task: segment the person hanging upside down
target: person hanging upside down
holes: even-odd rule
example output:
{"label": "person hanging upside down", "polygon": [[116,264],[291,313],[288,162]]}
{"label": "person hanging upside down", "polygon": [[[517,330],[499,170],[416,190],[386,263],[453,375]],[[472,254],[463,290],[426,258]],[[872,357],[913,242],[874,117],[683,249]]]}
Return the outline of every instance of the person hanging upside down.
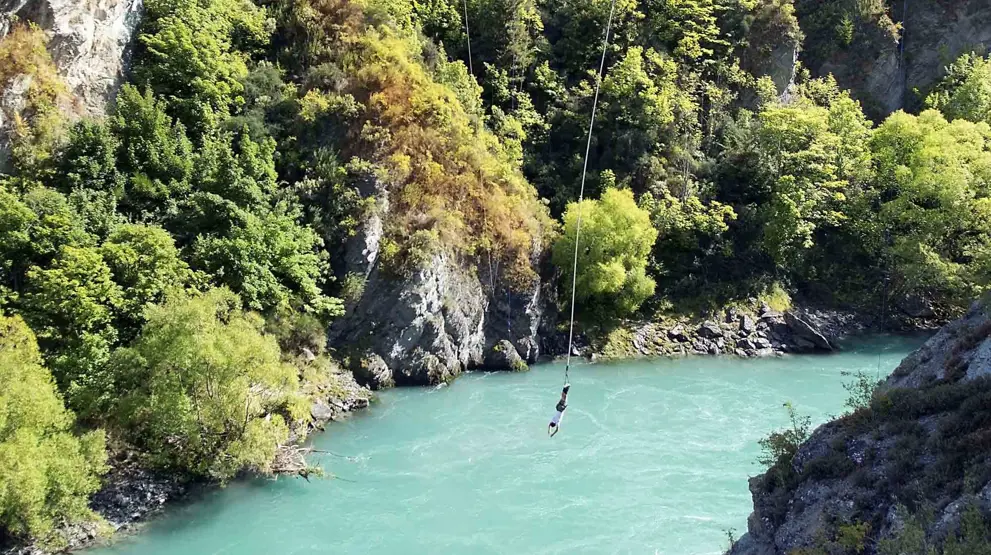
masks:
{"label": "person hanging upside down", "polygon": [[562,391],[561,397],[555,408],[556,411],[549,424],[548,431],[551,438],[559,432],[562,416],[567,407],[567,400],[568,392],[570,388],[570,384],[565,384],[565,385]]}

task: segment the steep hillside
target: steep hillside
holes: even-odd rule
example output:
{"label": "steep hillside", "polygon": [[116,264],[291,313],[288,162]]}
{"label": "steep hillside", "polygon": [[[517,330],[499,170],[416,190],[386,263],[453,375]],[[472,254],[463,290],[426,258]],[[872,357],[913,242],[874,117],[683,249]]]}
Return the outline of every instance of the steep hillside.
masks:
{"label": "steep hillside", "polygon": [[13,21],[30,22],[45,30],[50,36],[49,49],[56,64],[76,99],[76,108],[80,113],[88,115],[102,114],[124,78],[128,48],[140,21],[142,0],[89,0],[82,2],[67,0],[4,0],[0,5],[0,12],[3,16],[0,26],[0,38],[10,32]]}
{"label": "steep hillside", "polygon": [[749,532],[730,550],[731,555],[800,554],[979,554],[991,551],[991,410],[991,305],[977,302],[965,317],[947,326],[907,359],[871,395],[868,380],[862,377],[854,412],[820,427],[795,450],[788,443],[801,438],[801,425],[778,436],[778,459],[768,472],[749,481],[755,508],[748,522]]}
{"label": "steep hillside", "polygon": [[850,89],[872,119],[877,122],[898,109],[918,110],[926,93],[944,74],[944,68],[962,54],[974,51],[985,52],[991,44],[991,6],[984,2],[961,0],[886,0],[821,2],[816,0],[796,0],[795,5],[800,24],[806,38],[800,60],[816,76],[834,75],[841,88]]}

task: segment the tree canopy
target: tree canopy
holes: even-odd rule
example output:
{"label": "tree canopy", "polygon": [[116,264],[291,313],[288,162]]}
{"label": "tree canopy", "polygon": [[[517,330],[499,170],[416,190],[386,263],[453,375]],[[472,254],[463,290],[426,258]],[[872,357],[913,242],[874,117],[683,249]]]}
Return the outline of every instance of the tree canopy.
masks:
{"label": "tree canopy", "polygon": [[564,229],[553,248],[553,261],[562,271],[562,294],[571,295],[572,265],[576,249],[576,233],[581,219],[581,232],[578,236],[578,248],[576,301],[588,315],[594,318],[623,317],[634,312],[640,304],[654,293],[655,283],[646,273],[649,256],[658,233],[652,226],[649,213],[636,205],[631,191],[611,188],[605,191],[600,199],[570,204],[564,216]]}
{"label": "tree canopy", "polygon": [[88,496],[99,488],[99,476],[105,469],[104,432],[97,430],[78,436],[73,433],[74,415],[64,407],[51,376],[43,364],[34,335],[21,318],[0,316],[0,493],[0,534],[23,538],[39,538],[54,547],[61,547],[56,527],[67,521],[95,518],[88,506]]}
{"label": "tree canopy", "polygon": [[117,390],[123,392],[112,410],[113,418],[135,444],[145,448],[155,465],[225,481],[244,468],[267,469],[274,459],[276,447],[288,439],[288,422],[308,418],[309,407],[297,393],[299,379],[295,367],[283,362],[276,338],[262,334],[262,319],[241,313],[239,299],[228,290],[215,288],[201,295],[174,297],[148,311],[141,333],[132,346],[115,351],[112,363]]}

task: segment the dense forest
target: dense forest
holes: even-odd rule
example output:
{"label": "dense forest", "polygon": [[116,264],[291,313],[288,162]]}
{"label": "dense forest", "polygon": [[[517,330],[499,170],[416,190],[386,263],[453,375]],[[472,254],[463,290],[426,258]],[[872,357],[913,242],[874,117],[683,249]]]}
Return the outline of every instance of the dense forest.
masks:
{"label": "dense forest", "polygon": [[[497,259],[509,284],[522,285],[541,278],[569,282],[578,210],[583,218],[578,280],[581,317],[596,322],[723,304],[784,290],[812,302],[870,311],[887,302],[920,307],[938,319],[955,315],[989,285],[991,267],[991,62],[977,53],[956,60],[914,113],[897,112],[877,123],[829,76],[814,78],[802,68],[785,92],[752,71],[753,60],[768,56],[774,39],[806,40],[810,52],[851,46],[863,28],[898,35],[882,1],[829,3],[802,29],[790,0],[617,0],[594,128],[585,201],[576,205],[609,0],[277,0],[146,0],[129,75],[107,117],[74,121],[63,116],[69,94],[48,55],[44,31],[21,23],[0,44],[0,87],[31,75],[0,189],[0,541],[34,539],[58,546],[64,523],[94,518],[86,503],[107,466],[107,451],[135,450],[150,467],[223,482],[246,470],[268,472],[277,447],[310,418],[306,398],[314,383],[333,381],[336,367],[325,352],[324,330],[362,290],[361,280],[343,270],[343,245],[375,204],[368,184],[383,184],[391,197],[381,263],[402,280],[441,249],[465,260]],[[548,253],[554,274],[541,276],[533,252]]]}

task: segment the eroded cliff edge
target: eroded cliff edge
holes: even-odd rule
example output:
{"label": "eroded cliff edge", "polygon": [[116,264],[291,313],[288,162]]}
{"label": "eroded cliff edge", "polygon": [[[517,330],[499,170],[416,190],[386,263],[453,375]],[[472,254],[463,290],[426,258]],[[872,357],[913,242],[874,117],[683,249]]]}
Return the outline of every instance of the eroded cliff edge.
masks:
{"label": "eroded cliff edge", "polygon": [[840,538],[856,529],[864,541],[862,553],[882,553],[886,545],[898,552],[915,553],[900,542],[917,542],[923,549],[940,548],[946,539],[957,535],[964,513],[974,509],[991,519],[991,349],[991,305],[987,301],[975,303],[965,317],[944,327],[941,331],[901,363],[891,376],[878,387],[868,405],[816,429],[791,460],[781,460],[766,473],[749,480],[755,508],[748,521],[748,532],[731,550],[730,555],[755,555],[805,553],[847,553]]}

